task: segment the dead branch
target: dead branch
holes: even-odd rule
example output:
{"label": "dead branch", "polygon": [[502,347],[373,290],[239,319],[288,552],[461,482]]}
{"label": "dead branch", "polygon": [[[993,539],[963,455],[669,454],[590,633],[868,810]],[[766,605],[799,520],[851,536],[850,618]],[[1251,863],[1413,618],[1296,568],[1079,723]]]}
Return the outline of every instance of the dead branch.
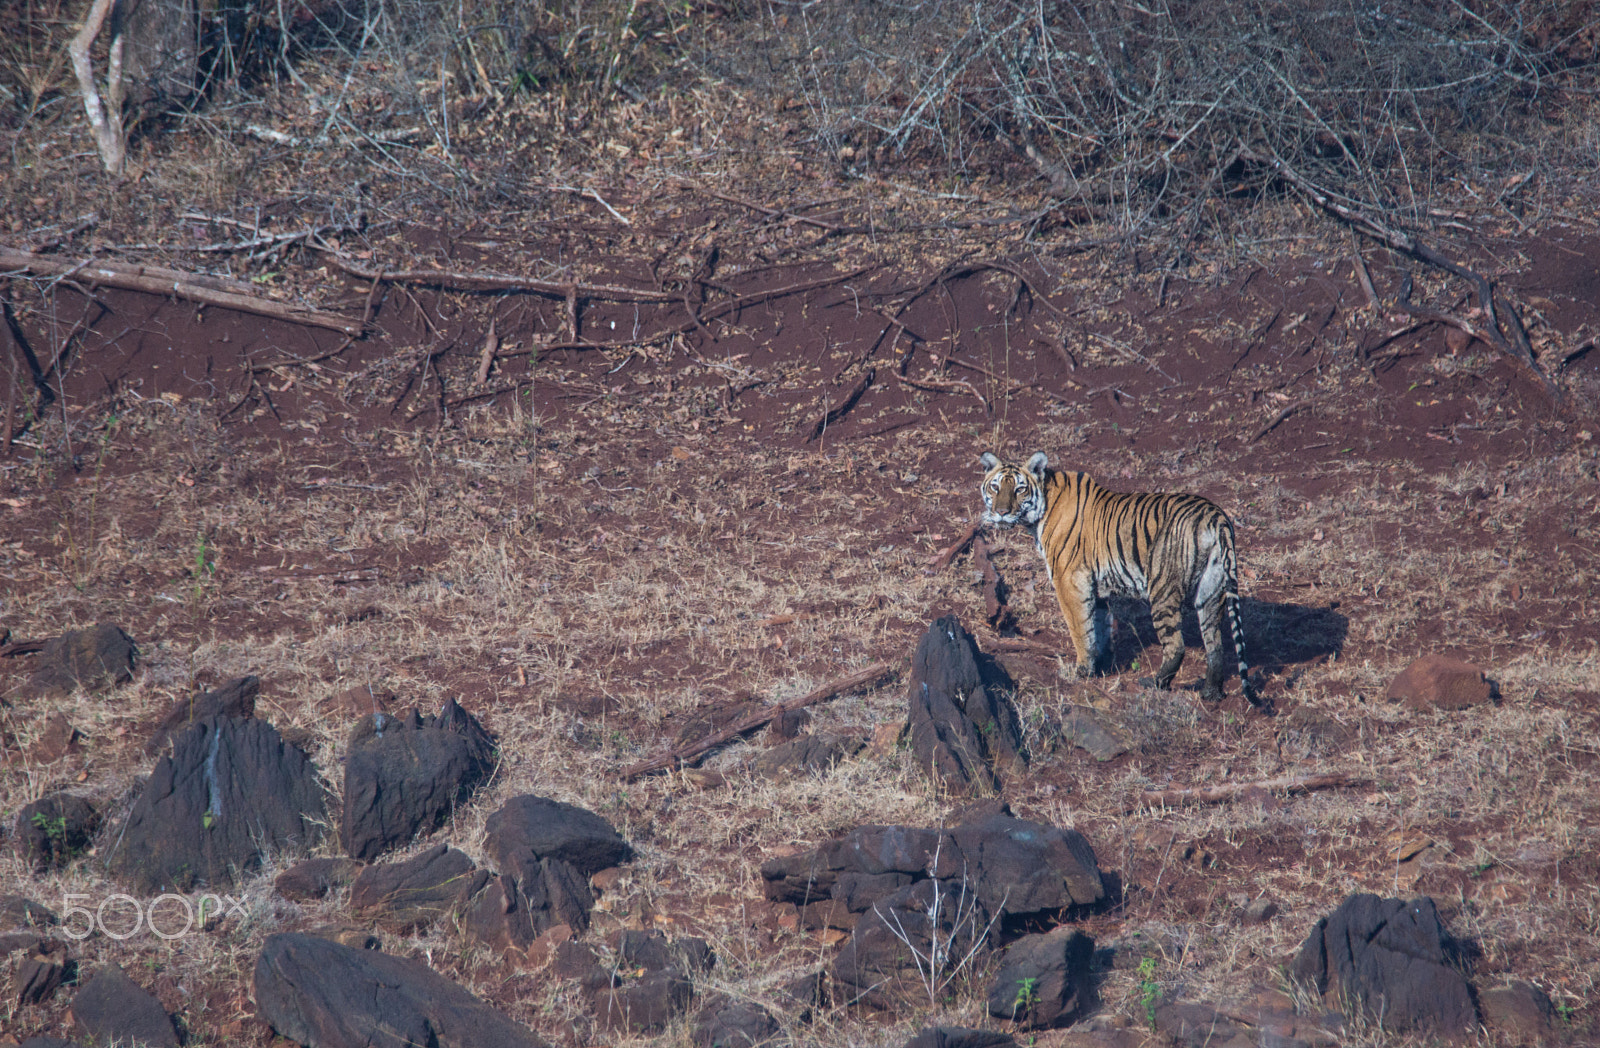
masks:
{"label": "dead branch", "polygon": [[815,425],[812,432],[806,439],[807,444],[820,438],[827,428],[846,415],[871,385],[875,377],[875,369],[869,367],[856,382],[833,407],[826,409]]}
{"label": "dead branch", "polygon": [[362,279],[397,284],[411,284],[471,291],[520,291],[541,294],[565,301],[572,293],[590,299],[620,302],[668,302],[672,300],[671,293],[606,285],[595,285],[566,281],[549,281],[492,272],[470,272],[435,269],[390,270],[361,266],[345,256],[334,252],[327,252],[336,268]]}
{"label": "dead branch", "polygon": [[936,573],[945,570],[953,561],[973,540],[983,526],[983,520],[979,518],[973,522],[951,545],[942,550],[929,561],[930,569]]}
{"label": "dead branch", "polygon": [[0,246],[0,270],[26,271],[37,275],[72,280],[91,288],[101,286],[172,297],[302,325],[334,330],[353,338],[363,334],[364,326],[348,318],[266,298],[247,285],[208,276],[159,267],[84,259],[74,262]]}
{"label": "dead branch", "polygon": [[1190,804],[1210,804],[1230,801],[1251,790],[1284,790],[1291,793],[1305,792],[1319,789],[1358,786],[1370,781],[1347,773],[1327,773],[1307,776],[1287,776],[1250,782],[1232,783],[1214,787],[1184,788],[1144,792],[1135,807],[1128,809],[1130,813],[1145,807],[1169,807]]}
{"label": "dead branch", "polygon": [[717,191],[685,180],[679,183],[685,187],[720,200],[756,211],[773,218],[779,217],[835,233],[850,231],[840,225],[774,208],[770,208],[754,202]]}
{"label": "dead branch", "polygon": [[1453,314],[1430,310],[1402,301],[1394,305],[1409,314],[1451,325],[1497,349],[1538,384],[1558,409],[1566,408],[1564,392],[1539,366],[1519,317],[1510,302],[1505,304],[1510,338],[1502,331],[1492,285],[1484,276],[1446,258],[1413,237],[1391,228],[1372,216],[1337,201],[1330,194],[1297,173],[1294,169],[1277,157],[1264,157],[1244,148],[1239,154],[1243,159],[1270,167],[1316,205],[1361,232],[1404,254],[1451,273],[1472,284],[1487,323],[1481,327]]}
{"label": "dead branch", "polygon": [[479,361],[474,384],[481,387],[487,380],[493,363],[500,344],[500,340],[496,329],[496,319],[491,317],[491,324],[486,334]]}
{"label": "dead branch", "polygon": [[124,45],[124,36],[119,32],[110,44],[106,82],[107,96],[103,104],[96,82],[90,52],[115,4],[115,0],[95,0],[83,25],[67,46],[72,65],[83,97],[83,103],[103,165],[109,174],[120,177],[125,167],[126,140],[122,118],[124,88],[122,72]]}
{"label": "dead branch", "polygon": [[1313,398],[1302,398],[1286,405],[1264,426],[1253,435],[1246,443],[1250,444],[1256,442],[1291,416],[1301,410],[1311,405]]}
{"label": "dead branch", "polygon": [[621,773],[624,781],[630,781],[646,774],[666,769],[691,760],[732,739],[763,726],[781,714],[813,705],[870,683],[890,673],[894,667],[891,662],[883,661],[840,679],[828,683],[800,698],[772,705],[704,738],[677,748],[663,755],[631,766]]}
{"label": "dead branch", "polygon": [[988,402],[971,383],[964,380],[942,381],[927,379],[914,379],[896,374],[897,382],[930,392],[953,394],[970,393],[988,410]]}

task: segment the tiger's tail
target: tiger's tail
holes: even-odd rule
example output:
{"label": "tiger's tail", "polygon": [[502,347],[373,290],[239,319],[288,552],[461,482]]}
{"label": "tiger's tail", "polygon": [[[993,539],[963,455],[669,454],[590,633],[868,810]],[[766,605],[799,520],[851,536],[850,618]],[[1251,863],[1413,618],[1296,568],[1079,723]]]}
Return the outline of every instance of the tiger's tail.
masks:
{"label": "tiger's tail", "polygon": [[1234,532],[1232,521],[1225,521],[1226,531],[1226,568],[1224,584],[1224,602],[1238,661],[1238,670],[1244,695],[1252,705],[1259,705],[1259,693],[1249,674],[1249,667],[1242,625],[1241,600],[1238,592]]}

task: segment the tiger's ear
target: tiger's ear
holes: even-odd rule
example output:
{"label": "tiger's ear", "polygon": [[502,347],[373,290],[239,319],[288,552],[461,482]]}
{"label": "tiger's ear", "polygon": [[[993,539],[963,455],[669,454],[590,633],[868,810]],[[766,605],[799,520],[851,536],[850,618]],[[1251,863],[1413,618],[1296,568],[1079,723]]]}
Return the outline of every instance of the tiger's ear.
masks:
{"label": "tiger's ear", "polygon": [[1032,455],[1028,460],[1026,466],[1027,471],[1042,482],[1045,477],[1045,472],[1048,462],[1048,457],[1042,450]]}
{"label": "tiger's ear", "polygon": [[980,463],[986,471],[991,471],[997,468],[1001,465],[1001,461],[991,452],[984,452],[980,459]]}

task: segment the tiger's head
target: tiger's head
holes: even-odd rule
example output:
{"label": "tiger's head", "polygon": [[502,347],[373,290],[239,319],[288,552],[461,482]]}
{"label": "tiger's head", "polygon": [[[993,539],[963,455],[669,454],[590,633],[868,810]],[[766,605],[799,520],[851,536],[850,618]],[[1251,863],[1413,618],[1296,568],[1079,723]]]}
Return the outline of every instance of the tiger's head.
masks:
{"label": "tiger's head", "polygon": [[1046,508],[1046,479],[1047,455],[1041,451],[1031,456],[1024,467],[1005,463],[992,453],[983,453],[980,462],[987,472],[979,486],[985,508],[983,523],[996,527],[1007,528],[1019,525],[1033,527],[1043,518]]}

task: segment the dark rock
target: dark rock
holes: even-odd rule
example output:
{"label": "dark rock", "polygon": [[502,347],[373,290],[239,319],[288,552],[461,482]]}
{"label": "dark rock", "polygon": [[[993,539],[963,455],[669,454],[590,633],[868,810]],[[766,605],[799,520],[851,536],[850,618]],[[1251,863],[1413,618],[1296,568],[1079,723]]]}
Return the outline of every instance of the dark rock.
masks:
{"label": "dark rock", "polygon": [[620,985],[601,990],[594,1000],[597,1016],[604,1027],[614,1030],[638,1033],[650,1033],[662,1030],[674,1019],[686,1011],[693,998],[692,984],[683,973],[675,969],[650,971],[638,978],[625,980]]}
{"label": "dark rock", "polygon": [[217,688],[174,703],[157,723],[144,747],[146,755],[154,756],[174,736],[200,720],[221,715],[242,719],[252,719],[260,687],[259,678],[253,675],[233,679]]}
{"label": "dark rock", "polygon": [[30,681],[31,689],[42,698],[64,698],[80,686],[89,691],[99,691],[131,680],[138,650],[132,639],[118,627],[109,623],[101,623],[92,629],[72,631],[50,640],[46,643]]}
{"label": "dark rock", "polygon": [[1497,690],[1478,666],[1448,656],[1430,655],[1414,661],[1393,680],[1385,691],[1385,698],[1391,701],[1402,701],[1411,708],[1458,710],[1493,699]]}
{"label": "dark rock", "polygon": [[777,777],[788,774],[826,775],[839,762],[858,753],[867,743],[860,735],[827,732],[805,735],[764,751],[751,760],[749,766],[752,772],[767,777]]}
{"label": "dark rock", "polygon": [[967,864],[967,873],[984,905],[993,912],[1013,915],[1096,903],[1105,897],[1105,889],[1092,847],[1080,833],[997,813],[981,820],[959,824],[950,832]]}
{"label": "dark rock", "polygon": [[812,720],[812,714],[809,709],[783,710],[769,722],[766,735],[767,745],[772,746],[797,739],[806,731]]}
{"label": "dark rock", "polygon": [[0,934],[0,957],[26,950],[32,950],[46,941],[48,937],[36,932],[26,931],[13,931]]}
{"label": "dark rock", "polygon": [[1475,1028],[1479,1018],[1467,981],[1451,963],[1454,945],[1439,920],[1433,899],[1422,897],[1409,902],[1362,893],[1349,897],[1331,914],[1319,920],[1298,953],[1291,970],[1292,977],[1314,986],[1318,993],[1359,1003],[1371,1017],[1381,1017],[1386,1029],[1398,1031],[1423,1030],[1454,1037]]}
{"label": "dark rock", "polygon": [[849,999],[877,1008],[892,1008],[912,1002],[931,1003],[981,944],[990,929],[989,914],[978,899],[955,882],[924,879],[881,900],[860,917],[849,941],[840,949],[831,970],[835,983],[846,988]]}
{"label": "dark rock", "polygon": [[1025,1029],[1039,1029],[1066,1024],[1074,1019],[1087,1003],[1090,990],[1089,976],[1094,944],[1090,937],[1074,929],[1058,928],[1048,933],[1025,936],[1008,946],[1000,968],[987,992],[987,1009],[992,1017],[1013,1021]]}
{"label": "dark rock", "polygon": [[1061,731],[1064,738],[1075,745],[1086,750],[1098,761],[1108,761],[1133,749],[1136,744],[1128,732],[1110,716],[1099,711],[1086,708],[1074,708],[1062,722]]}
{"label": "dark rock", "polygon": [[999,791],[1000,775],[1021,772],[1025,767],[1017,718],[1009,702],[987,687],[978,667],[975,643],[954,616],[937,619],[923,635],[914,655],[908,694],[909,744],[919,766],[950,789],[979,796],[992,796]]}
{"label": "dark rock", "polygon": [[279,856],[304,851],[319,839],[326,813],[324,792],[304,751],[286,744],[267,722],[221,716],[198,721],[175,739],[172,756],[160,758],[133,808],[111,860],[112,869],[139,891],[149,894],[189,889],[198,884],[222,886],[258,867],[267,853]]}
{"label": "dark rock", "polygon": [[74,976],[77,964],[69,957],[66,944],[54,939],[43,939],[31,948],[18,964],[15,981],[18,988],[18,1002],[23,1005],[40,1003],[50,998],[60,986]]}
{"label": "dark rock", "polygon": [[66,1039],[47,1036],[33,1036],[22,1041],[16,1048],[86,1048],[80,1042]]}
{"label": "dark rock", "polygon": [[1264,898],[1257,898],[1247,905],[1244,912],[1245,923],[1256,924],[1263,924],[1269,922],[1281,912],[1281,907],[1275,901]]}
{"label": "dark rock", "polygon": [[612,984],[612,970],[601,963],[600,956],[593,945],[569,940],[557,944],[551,964],[551,969],[556,975],[576,982],[583,991],[591,993],[610,988]]}
{"label": "dark rock", "polygon": [[350,887],[350,908],[364,918],[377,920],[387,927],[400,931],[413,930],[463,911],[469,900],[488,879],[488,874],[478,871],[467,854],[440,843],[405,861],[371,866],[361,871]]}
{"label": "dark rock", "polygon": [[803,906],[829,899],[841,900],[851,912],[865,912],[873,902],[915,880],[930,877],[967,884],[991,912],[1012,915],[1096,903],[1106,894],[1091,845],[1079,833],[1009,816],[1002,806],[945,831],[894,826],[863,826],[810,852],[767,860],[761,868],[766,898]]}
{"label": "dark rock", "polygon": [[1512,981],[1507,985],[1478,992],[1478,1003],[1485,1025],[1491,1030],[1502,1034],[1514,1043],[1542,1043],[1557,1040],[1556,1013],[1550,998],[1539,988],[1524,981]]}
{"label": "dark rock", "polygon": [[115,1042],[152,1048],[177,1048],[179,1041],[172,1019],[154,996],[137,985],[115,964],[98,969],[94,976],[79,989],[71,1005],[72,1018],[93,1042],[107,1044]]}
{"label": "dark rock", "polygon": [[507,874],[489,878],[469,901],[462,926],[475,937],[501,951],[513,948],[525,951],[539,936],[564,924],[575,935],[587,930],[594,899],[586,881],[571,864],[558,859],[544,859],[532,868],[531,876],[523,877]]}
{"label": "dark rock", "polygon": [[38,764],[51,764],[81,749],[82,736],[60,712],[54,712],[47,717],[38,735],[27,751],[29,759]]}
{"label": "dark rock", "polygon": [[382,950],[381,940],[369,930],[351,924],[335,922],[306,929],[304,934],[326,939],[354,949],[371,950]]}
{"label": "dark rock", "polygon": [[1253,1048],[1259,1042],[1245,1027],[1222,1015],[1214,1006],[1198,1003],[1179,1002],[1160,1005],[1155,1009],[1154,1020],[1157,1031],[1167,1036],[1177,1048]]}
{"label": "dark rock", "polygon": [[959,1027],[931,1027],[922,1029],[905,1044],[903,1048],[1015,1048],[1017,1042],[1011,1034],[994,1031],[988,1031]]}
{"label": "dark rock", "polygon": [[355,949],[313,936],[283,932],[267,937],[254,971],[254,995],[258,1013],[281,1036],[311,1048],[393,1048],[426,1045],[442,1048],[536,1048],[545,1042],[422,962],[368,950]]}
{"label": "dark rock", "polygon": [[51,868],[65,865],[88,848],[99,823],[99,815],[94,805],[84,798],[63,791],[46,795],[20,809],[15,825],[14,840],[19,857],[37,873]]}
{"label": "dark rock", "polygon": [[660,931],[623,930],[617,937],[614,947],[619,962],[622,966],[656,971],[676,969],[688,973],[707,972],[714,966],[715,957],[705,940],[695,937],[684,937],[671,941]]}
{"label": "dark rock", "polygon": [[780,1022],[768,1009],[752,1002],[723,1002],[717,1008],[708,1008],[693,1032],[693,1043],[699,1048],[760,1048],[774,1042],[781,1030]]}
{"label": "dark rock", "polygon": [[842,931],[852,931],[856,925],[858,914],[849,910],[843,901],[836,899],[826,899],[798,907],[798,922],[800,927],[807,930],[819,930],[831,928]]}
{"label": "dark rock", "polygon": [[845,871],[837,874],[831,893],[833,901],[841,902],[847,911],[854,913],[864,912],[877,900],[891,894],[908,885],[915,879],[910,873],[897,872],[870,874]]}
{"label": "dark rock", "polygon": [[485,850],[503,873],[531,879],[542,859],[558,859],[570,864],[585,878],[603,869],[630,861],[633,856],[632,848],[603,817],[580,807],[533,795],[522,795],[511,799],[489,817],[486,823]]}
{"label": "dark rock", "polygon": [[51,909],[20,894],[0,895],[0,928],[13,929],[38,928],[47,928],[60,924],[60,919]]}
{"label": "dark rock", "polygon": [[362,719],[353,735],[345,765],[345,790],[341,842],[348,855],[366,862],[410,842],[416,835],[435,831],[494,772],[494,741],[481,726],[451,698],[438,716],[423,720],[414,710],[403,720],[377,713]]}
{"label": "dark rock", "polygon": [[274,890],[282,897],[296,901],[307,901],[323,898],[332,891],[350,885],[358,872],[358,865],[350,859],[321,857],[301,861],[278,875],[274,882]]}

